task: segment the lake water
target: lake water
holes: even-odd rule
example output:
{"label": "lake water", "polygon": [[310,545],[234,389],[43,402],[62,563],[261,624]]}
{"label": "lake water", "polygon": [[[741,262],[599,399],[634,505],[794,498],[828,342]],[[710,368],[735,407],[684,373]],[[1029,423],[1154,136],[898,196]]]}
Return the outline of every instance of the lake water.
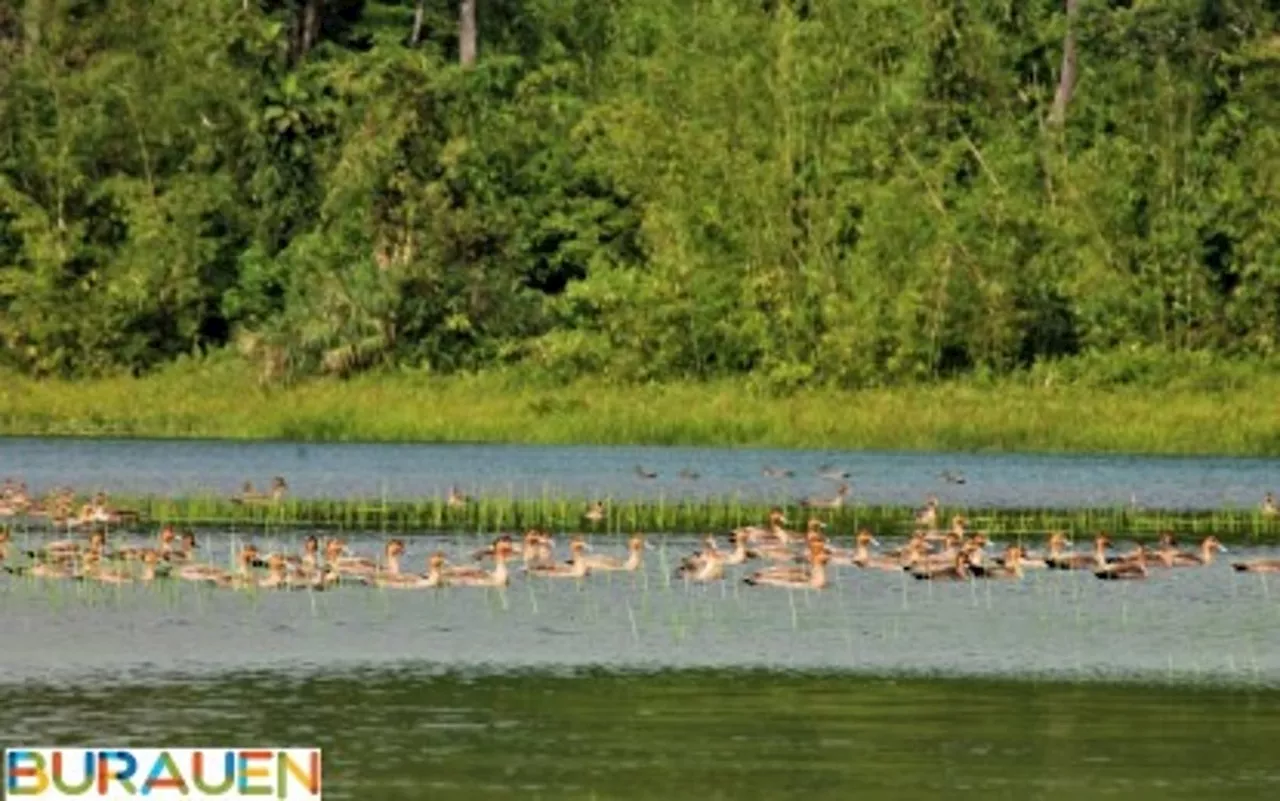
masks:
{"label": "lake water", "polygon": [[[1265,491],[1280,491],[1280,459],[850,452],[696,448],[475,445],[306,444],[271,442],[4,438],[0,440],[0,476],[23,476],[35,489],[63,485],[126,494],[178,495],[237,492],[246,479],[264,487],[272,476],[284,475],[295,496],[343,498],[385,496],[394,499],[444,495],[452,484],[473,495],[540,496],[546,492],[577,498],[689,498],[736,495],[747,501],[778,501],[812,495],[831,495],[836,482],[818,476],[824,465],[850,474],[851,501],[872,504],[919,504],[928,493],[938,494],[944,506],[989,507],[1110,507],[1134,505],[1162,509],[1256,508]],[[765,466],[792,470],[795,477],[777,479],[763,476]],[[635,467],[658,473],[657,479],[640,479]],[[944,472],[964,477],[963,485],[946,481]],[[697,480],[679,477],[686,470],[699,474]]]}
{"label": "lake water", "polygon": [[[81,686],[0,687],[0,742],[30,744],[180,746],[292,744],[325,749],[325,798],[388,801],[395,799],[687,799],[737,801],[752,799],[906,800],[943,798],[1066,801],[1100,798],[1146,801],[1273,800],[1280,792],[1280,696],[1276,692],[974,681],[890,680],[835,675],[686,671],[639,674],[459,674],[407,668],[352,671],[315,677],[293,672],[245,673],[175,684],[120,685],[108,679]],[[245,638],[229,646],[238,649],[271,647]]]}
{"label": "lake water", "polygon": [[[1145,582],[1100,582],[1087,572],[1029,572],[1024,581],[936,584],[893,573],[840,569],[823,593],[746,587],[738,567],[722,585],[685,585],[671,571],[693,539],[656,536],[641,574],[592,575],[585,583],[515,577],[509,589],[393,592],[347,587],[321,593],[229,592],[169,582],[116,588],[77,583],[47,584],[0,574],[0,744],[320,746],[326,750],[326,796],[336,799],[850,799],[978,798],[1273,799],[1280,785],[1280,576],[1237,574],[1226,565],[1158,572]],[[1254,507],[1264,491],[1280,488],[1278,460],[851,453],[689,449],[436,446],[0,439],[0,476],[19,475],[37,489],[63,484],[124,494],[231,493],[245,480],[286,475],[295,496],[440,495],[453,483],[469,492],[629,497],[725,495],[765,501],[832,489],[818,469],[829,463],[850,472],[856,502],[913,504],[932,491],[946,503],[985,506]],[[295,549],[303,533],[209,531],[201,533],[204,557],[224,565],[247,536],[263,549]],[[416,570],[437,547],[460,561],[482,538],[426,535],[410,538],[407,565]],[[346,535],[354,552],[376,555],[385,537],[371,531]],[[1232,548],[1231,558],[1280,555],[1280,548]],[[765,479],[766,464],[793,469],[793,479]],[[963,486],[943,481],[942,471],[964,473]],[[656,480],[638,478],[635,465],[661,473]]]}

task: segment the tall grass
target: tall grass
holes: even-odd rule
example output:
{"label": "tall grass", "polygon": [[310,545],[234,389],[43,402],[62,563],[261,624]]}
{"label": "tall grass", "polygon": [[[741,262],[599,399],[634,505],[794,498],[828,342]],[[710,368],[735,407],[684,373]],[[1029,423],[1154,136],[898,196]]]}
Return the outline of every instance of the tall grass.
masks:
{"label": "tall grass", "polygon": [[1120,452],[1166,454],[1280,455],[1280,376],[1262,370],[1225,381],[1171,381],[1159,388],[1060,382],[1044,371],[1005,379],[857,391],[814,389],[779,397],[754,390],[745,380],[714,383],[620,386],[584,381],[556,387],[511,374],[447,377],[402,373],[363,376],[349,381],[317,380],[278,390],[261,389],[249,372],[235,361],[192,362],[146,378],[110,378],[75,382],[0,375],[0,433],[11,435],[67,435],[408,442],[489,442],[810,447],[822,448]]}
{"label": "tall grass", "polygon": [[[394,501],[383,498],[353,499],[290,499],[276,504],[242,505],[221,497],[154,497],[132,498],[112,496],[118,506],[139,510],[143,527],[167,523],[192,527],[213,527],[235,531],[290,531],[314,529],[406,535],[445,532],[487,534],[539,527],[558,532],[578,532],[608,535],[636,532],[689,534],[723,532],[765,520],[771,504],[745,503],[733,496],[680,501],[618,501],[609,506],[607,518],[595,524],[583,519],[584,501],[559,498],[489,497],[474,499],[462,507],[451,507],[441,499]],[[1087,509],[1010,509],[947,507],[944,515],[963,514],[971,529],[1007,538],[1023,535],[1038,537],[1048,531],[1061,530],[1084,537],[1099,531],[1142,539],[1167,530],[1188,538],[1217,534],[1222,540],[1256,542],[1280,540],[1280,519],[1249,510],[1167,511],[1122,507]],[[802,527],[811,515],[826,521],[829,535],[844,536],[864,526],[883,536],[904,536],[914,529],[914,509],[898,506],[852,505],[837,509],[813,511],[791,505],[782,507],[794,527]]]}

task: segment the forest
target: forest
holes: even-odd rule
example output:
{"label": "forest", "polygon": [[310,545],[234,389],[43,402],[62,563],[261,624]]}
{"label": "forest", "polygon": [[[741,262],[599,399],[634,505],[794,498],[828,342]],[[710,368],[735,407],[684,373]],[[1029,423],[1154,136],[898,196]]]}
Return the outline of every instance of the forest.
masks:
{"label": "forest", "polygon": [[855,389],[1022,371],[1047,362],[1138,352],[1274,363],[1280,334],[1280,0],[0,0],[0,368],[37,379],[143,375],[190,356],[246,359],[264,383],[405,368],[440,374],[523,368],[557,378],[626,383],[751,377],[771,387]]}

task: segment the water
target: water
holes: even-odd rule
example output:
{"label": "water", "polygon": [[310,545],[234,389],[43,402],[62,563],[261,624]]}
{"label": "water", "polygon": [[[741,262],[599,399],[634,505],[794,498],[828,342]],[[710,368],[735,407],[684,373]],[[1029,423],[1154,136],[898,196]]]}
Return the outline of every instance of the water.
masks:
{"label": "water", "polygon": [[[479,445],[311,444],[272,442],[0,438],[0,475],[21,475],[36,489],[65,484],[123,494],[173,495],[236,492],[247,479],[263,487],[273,475],[284,475],[296,496],[341,498],[385,496],[392,499],[443,495],[455,483],[472,495],[539,496],[548,491],[577,498],[691,498],[737,494],[745,501],[776,501],[813,495],[831,496],[836,483],[817,475],[826,464],[850,474],[853,501],[872,504],[918,504],[928,492],[937,494],[945,506],[992,507],[1112,507],[1128,505],[1165,509],[1256,508],[1264,492],[1280,490],[1280,459],[802,451],[743,449]],[[773,479],[761,474],[766,465],[794,470],[795,478]],[[653,481],[637,477],[636,465],[660,473]],[[965,484],[950,483],[941,477],[947,471],[964,477]],[[682,469],[699,473],[698,479],[680,479]]]}
{"label": "water", "polygon": [[681,671],[650,674],[440,674],[421,668],[348,672],[311,678],[282,673],[247,673],[175,685],[28,686],[1,692],[0,742],[81,745],[319,745],[325,752],[325,797],[333,799],[724,799],[1044,799],[1121,798],[1131,801],[1274,799],[1280,789],[1275,743],[1280,735],[1280,695],[1274,692],[969,681],[893,680],[825,675]]}
{"label": "water", "polygon": [[[1147,582],[1101,583],[1088,572],[1030,572],[1024,581],[932,584],[894,573],[840,569],[823,593],[748,588],[738,567],[724,584],[692,587],[672,578],[672,568],[693,540],[656,537],[642,574],[595,574],[584,583],[516,578],[508,589],[393,592],[347,587],[321,593],[219,592],[180,582],[118,588],[0,576],[0,744],[180,746],[320,745],[326,751],[326,796],[333,799],[915,799],[1272,799],[1280,792],[1280,577],[1234,573],[1227,565],[1157,572]],[[282,473],[299,497],[442,495],[453,483],[474,494],[667,497],[739,494],[748,501],[832,491],[817,469],[828,462],[849,471],[858,503],[915,503],[932,491],[949,505],[1043,507],[1138,505],[1174,509],[1255,506],[1263,492],[1280,488],[1280,460],[805,452],[655,448],[446,446],[0,439],[0,475],[20,475],[38,490],[62,483],[121,494],[227,493]],[[203,533],[204,558],[224,564],[247,538],[265,549],[296,549],[302,531],[284,537],[266,531]],[[406,565],[416,570],[436,547],[460,561],[480,536],[412,537]],[[385,537],[369,532],[346,535],[355,552],[377,554]],[[1280,548],[1233,549],[1229,557],[1278,556]],[[793,479],[765,479],[765,464],[793,469]],[[636,463],[662,474],[654,481],[635,476]],[[964,474],[963,486],[941,480],[943,470]],[[702,474],[696,481],[677,478],[686,467]]]}
{"label": "water", "polygon": [[[144,679],[266,669],[314,672],[428,662],[450,669],[608,669],[771,668],[873,673],[1051,677],[1077,679],[1135,679],[1280,687],[1280,585],[1275,576],[1236,573],[1227,565],[1157,571],[1145,582],[1102,582],[1089,571],[1030,571],[1022,582],[937,583],[916,581],[905,574],[837,568],[830,588],[817,592],[746,586],[739,579],[758,564],[731,569],[729,581],[713,585],[688,585],[672,576],[672,566],[695,547],[692,539],[658,538],[640,574],[598,573],[581,582],[515,575],[506,592],[472,588],[401,592],[349,586],[326,592],[230,592],[178,581],[136,586],[41,582],[18,577],[0,578],[0,642],[22,645],[0,649],[0,680],[90,680],[107,675]],[[405,569],[422,570],[428,554],[440,547],[455,561],[464,561],[479,537],[410,539]],[[206,558],[229,565],[232,538],[206,537]],[[348,537],[356,553],[379,554],[381,537]],[[263,551],[279,547],[296,551],[297,540],[254,538]],[[1272,549],[1233,550],[1231,557],[1279,554]],[[599,542],[600,553],[616,549],[617,543]]]}

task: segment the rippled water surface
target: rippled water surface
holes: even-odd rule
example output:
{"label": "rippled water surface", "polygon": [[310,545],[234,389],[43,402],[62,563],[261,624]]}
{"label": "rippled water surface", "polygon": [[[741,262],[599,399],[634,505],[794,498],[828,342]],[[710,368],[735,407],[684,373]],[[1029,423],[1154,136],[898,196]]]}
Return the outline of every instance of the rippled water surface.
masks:
{"label": "rippled water surface", "polygon": [[592,673],[576,675],[435,675],[421,668],[354,672],[310,678],[276,673],[248,673],[175,685],[116,686],[108,680],[81,687],[0,688],[0,741],[12,743],[207,746],[211,743],[318,745],[324,749],[325,797],[335,799],[724,799],[1062,799],[1118,798],[1134,801],[1275,799],[1280,790],[1276,743],[1280,737],[1280,696],[1272,692],[930,680],[887,680],[838,676],[686,671],[639,675]]}
{"label": "rippled water surface", "polygon": [[[21,475],[36,488],[64,484],[123,493],[175,494],[237,491],[247,478],[263,485],[272,475],[286,475],[293,494],[304,497],[379,496],[393,498],[441,495],[456,483],[472,494],[541,495],[547,491],[577,497],[689,497],[736,494],[747,500],[776,500],[830,492],[834,482],[818,477],[822,467],[849,473],[855,502],[918,504],[926,493],[937,492],[945,505],[1043,507],[1113,506],[1135,504],[1152,508],[1256,508],[1265,491],[1280,491],[1280,459],[792,451],[694,448],[471,445],[304,444],[255,442],[0,438],[0,475]],[[793,478],[771,479],[761,474],[765,466],[793,470]],[[659,474],[653,481],[637,477],[636,465]],[[964,477],[964,485],[945,482],[943,472]],[[681,479],[684,470],[699,474],[697,479]]]}

